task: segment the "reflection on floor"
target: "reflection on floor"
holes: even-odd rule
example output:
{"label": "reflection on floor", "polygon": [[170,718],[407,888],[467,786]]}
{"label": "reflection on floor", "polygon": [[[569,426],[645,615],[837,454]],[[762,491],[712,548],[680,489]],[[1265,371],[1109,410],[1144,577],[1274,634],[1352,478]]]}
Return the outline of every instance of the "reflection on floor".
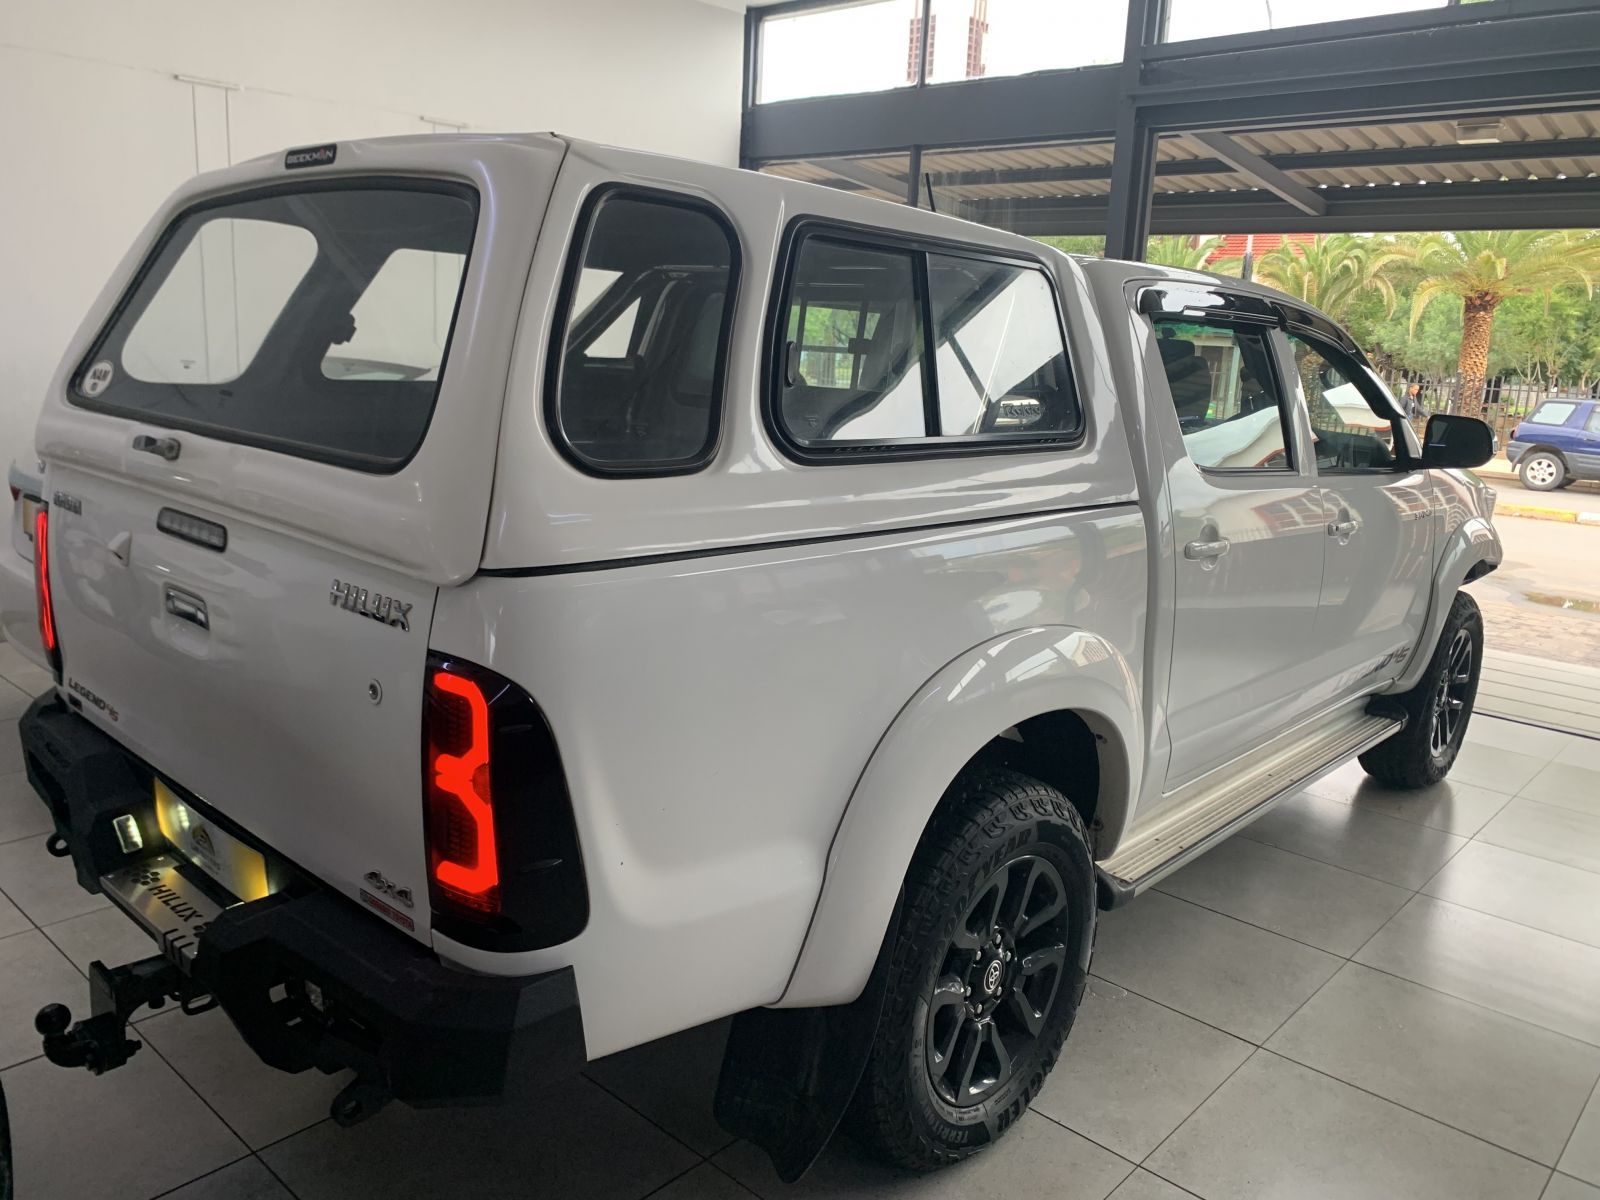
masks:
{"label": "reflection on floor", "polygon": [[[532,1110],[416,1112],[397,1105],[352,1131],[324,1118],[338,1080],[278,1074],[256,1064],[222,1015],[153,1014],[139,1024],[147,1046],[127,1067],[99,1079],[53,1067],[38,1056],[31,1015],[42,1002],[85,995],[82,967],[96,956],[115,962],[148,952],[125,920],[76,888],[66,865],[43,854],[41,810],[20,776],[14,722],[26,697],[0,681],[0,1064],[17,1140],[18,1195],[26,1200],[135,1200],[164,1195],[190,1200],[334,1200],[498,1196],[688,1200],[861,1196],[930,1197],[1048,1196],[1054,1200],[1291,1197],[1600,1200],[1600,741],[1479,717],[1451,781],[1421,795],[1377,790],[1352,766],[1339,771],[1102,923],[1090,990],[1064,1058],[1031,1112],[997,1151],[927,1178],[897,1175],[867,1162],[842,1138],[798,1188],[781,1187],[759,1153],[726,1137],[708,1113],[723,1028],[710,1026],[594,1064],[553,1102]],[[0,671],[32,689],[38,681],[0,645]]]}

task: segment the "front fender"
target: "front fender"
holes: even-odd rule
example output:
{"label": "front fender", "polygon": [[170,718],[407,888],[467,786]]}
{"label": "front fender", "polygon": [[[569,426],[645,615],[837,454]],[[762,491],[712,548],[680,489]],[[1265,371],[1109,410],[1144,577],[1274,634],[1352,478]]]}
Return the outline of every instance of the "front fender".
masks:
{"label": "front fender", "polygon": [[1482,573],[1480,563],[1492,568],[1501,564],[1503,553],[1500,538],[1489,519],[1482,516],[1470,516],[1449,534],[1435,569],[1428,615],[1405,669],[1387,691],[1391,693],[1405,692],[1416,686],[1427,667],[1442,631],[1457,592],[1468,579]]}
{"label": "front fender", "polygon": [[1100,744],[1101,824],[1120,834],[1131,798],[1138,793],[1143,734],[1137,678],[1120,651],[1106,639],[1086,630],[1050,625],[1002,635],[959,656],[933,675],[904,707],[879,742],[851,795],[832,842],[817,907],[780,1007],[844,1004],[858,996],[872,969],[911,857],[940,798],[966,763],[995,736],[1033,716],[1068,708],[1081,714]]}

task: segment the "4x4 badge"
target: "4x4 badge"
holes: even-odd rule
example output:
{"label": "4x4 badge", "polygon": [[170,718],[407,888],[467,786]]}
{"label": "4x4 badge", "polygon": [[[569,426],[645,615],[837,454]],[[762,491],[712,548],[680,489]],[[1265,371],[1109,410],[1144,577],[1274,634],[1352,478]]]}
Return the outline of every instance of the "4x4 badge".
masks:
{"label": "4x4 badge", "polygon": [[334,579],[330,591],[330,603],[356,613],[399,628],[403,631],[409,631],[409,614],[412,604],[371,592],[367,589],[354,584]]}

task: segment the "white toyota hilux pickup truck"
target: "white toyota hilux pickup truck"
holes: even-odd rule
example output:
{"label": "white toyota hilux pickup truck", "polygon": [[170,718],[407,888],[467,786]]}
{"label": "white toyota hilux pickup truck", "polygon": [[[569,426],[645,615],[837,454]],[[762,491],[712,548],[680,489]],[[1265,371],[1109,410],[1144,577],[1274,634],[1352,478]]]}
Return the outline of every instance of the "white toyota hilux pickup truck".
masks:
{"label": "white toyota hilux pickup truck", "polygon": [[301,148],[196,178],[164,204],[106,286],[62,360],[36,429],[45,476],[32,532],[41,637],[58,683],[20,722],[28,776],[55,819],[48,846],[155,939],[150,958],[92,968],[89,1016],[48,1005],[35,1019],[51,1060],[104,1072],[138,1050],[126,1021],[144,1003],[220,1004],[261,1059],[286,1071],[353,1069],[332,1114],[347,1125],[382,1107],[561,1097],[560,1082],[589,1060],[732,1014],[717,1116],[797,1177],[842,1120],[887,1160],[925,1169],[975,1153],[1015,1124],[1055,1062],[1084,990],[1099,909],[1118,905],[1351,756],[1388,784],[1421,787],[1450,769],[1474,705],[1483,623],[1462,586],[1500,563],[1490,492],[1462,470],[1490,456],[1482,422],[1436,415],[1420,442],[1351,339],[1320,313],[1269,289],[1195,272],[1068,257],[1021,237],[804,183],[538,135],[412,137]]}

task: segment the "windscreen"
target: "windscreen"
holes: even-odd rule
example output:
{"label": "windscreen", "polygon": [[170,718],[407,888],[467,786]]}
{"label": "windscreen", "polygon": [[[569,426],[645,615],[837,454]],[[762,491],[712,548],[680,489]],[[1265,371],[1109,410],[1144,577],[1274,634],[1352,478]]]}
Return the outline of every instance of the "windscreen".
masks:
{"label": "windscreen", "polygon": [[369,471],[395,470],[414,454],[428,430],[478,216],[473,190],[443,183],[363,180],[291,191],[274,188],[191,209],[171,224],[73,380],[71,400],[82,407]]}

